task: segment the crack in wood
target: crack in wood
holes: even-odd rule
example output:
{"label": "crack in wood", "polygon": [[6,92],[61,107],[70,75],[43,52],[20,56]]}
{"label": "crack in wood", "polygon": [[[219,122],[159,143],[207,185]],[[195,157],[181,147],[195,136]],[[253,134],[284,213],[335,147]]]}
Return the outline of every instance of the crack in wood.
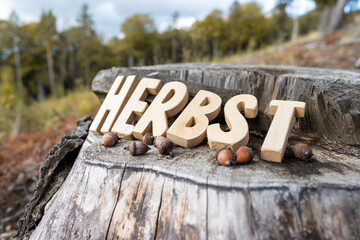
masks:
{"label": "crack in wood", "polygon": [[[216,184],[214,183],[209,183],[202,181],[198,181],[190,177],[192,176],[179,176],[175,173],[169,172],[165,169],[161,168],[152,169],[153,165],[149,166],[150,165],[137,166],[131,165],[133,166],[127,166],[128,170],[136,172],[144,171],[146,172],[159,174],[165,177],[169,178],[173,178],[178,181],[187,181],[196,185],[204,187],[208,187],[217,189],[222,190],[240,190],[244,189],[247,185],[235,186],[237,185],[221,185],[221,183]],[[360,190],[360,185],[339,185],[335,183],[319,183],[313,186],[310,184],[300,184],[297,186],[301,186],[307,189],[311,188],[312,189],[316,189],[320,186],[326,188],[332,189]],[[288,189],[285,183],[280,185],[272,184],[273,185],[265,184],[254,184],[248,185],[248,188],[252,190],[273,189],[279,190]],[[108,165],[102,162],[86,161],[85,164],[90,165],[102,167],[106,167],[112,169],[122,169],[124,166],[114,165]]]}
{"label": "crack in wood", "polygon": [[209,217],[209,213],[208,215],[209,209],[208,209],[209,207],[209,203],[208,205],[209,201],[208,186],[208,177],[207,175],[206,182],[206,239],[208,239],[209,238],[208,233]]}
{"label": "crack in wood", "polygon": [[154,238],[152,239],[156,240],[157,239],[158,223],[159,225],[160,212],[162,204],[163,190],[164,190],[165,180],[166,180],[165,177],[163,182],[161,191],[159,204],[157,212],[156,224],[155,225]]}
{"label": "crack in wood", "polygon": [[123,168],[122,174],[121,176],[119,185],[117,198],[114,206],[112,212],[108,225],[107,231],[106,232],[105,239],[108,239],[109,229],[110,231],[111,224],[114,214],[115,211],[120,197],[121,192],[121,188],[123,179],[125,172],[126,166],[126,162],[125,165]]}

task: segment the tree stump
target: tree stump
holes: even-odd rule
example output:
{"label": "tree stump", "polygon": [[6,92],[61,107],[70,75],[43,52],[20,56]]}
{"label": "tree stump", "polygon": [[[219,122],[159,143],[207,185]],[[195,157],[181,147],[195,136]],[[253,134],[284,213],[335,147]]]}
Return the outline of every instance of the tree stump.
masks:
{"label": "tree stump", "polygon": [[[346,71],[304,68],[198,64],[178,64],[135,68],[116,68],[100,71],[93,81],[93,90],[102,100],[117,75],[135,74],[140,78],[146,76],[160,79],[164,82],[176,80],[186,82],[191,97],[200,89],[213,91],[222,97],[224,103],[231,97],[240,93],[254,94],[259,100],[259,116],[249,123],[251,128],[249,146],[254,149],[255,157],[250,164],[228,167],[218,165],[213,152],[205,142],[195,148],[187,149],[176,146],[172,157],[160,155],[154,146],[146,155],[133,157],[124,149],[130,142],[122,139],[115,147],[105,148],[100,145],[101,136],[89,133],[69,174],[60,188],[46,205],[42,218],[37,221],[35,231],[29,228],[18,236],[33,239],[320,239],[360,239],[360,152],[359,148],[360,124],[360,74]],[[260,157],[260,148],[272,118],[266,112],[271,99],[285,99],[307,101],[306,118],[296,123],[289,140],[289,144],[305,142],[312,146],[314,157],[308,162],[297,160],[287,151],[282,164],[263,161]],[[215,121],[222,121],[221,116]]]}

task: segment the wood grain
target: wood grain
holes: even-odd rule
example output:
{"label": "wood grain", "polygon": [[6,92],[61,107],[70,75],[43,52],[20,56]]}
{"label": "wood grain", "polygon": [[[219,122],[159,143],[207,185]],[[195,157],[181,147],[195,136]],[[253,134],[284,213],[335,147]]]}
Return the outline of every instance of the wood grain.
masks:
{"label": "wood grain", "polygon": [[[359,239],[360,221],[360,186],[360,164],[357,157],[340,154],[334,154],[317,147],[313,147],[315,159],[308,163],[297,161],[286,155],[284,163],[280,165],[260,160],[259,151],[255,151],[255,160],[250,164],[230,168],[217,165],[213,152],[205,144],[192,149],[174,147],[175,157],[163,157],[154,149],[144,156],[132,157],[124,148],[129,142],[123,139],[116,147],[106,149],[100,146],[100,137],[90,133],[68,178],[46,207],[44,215],[30,239],[199,239],[303,239],[314,238]],[[256,150],[262,140],[252,137],[249,145]]]}

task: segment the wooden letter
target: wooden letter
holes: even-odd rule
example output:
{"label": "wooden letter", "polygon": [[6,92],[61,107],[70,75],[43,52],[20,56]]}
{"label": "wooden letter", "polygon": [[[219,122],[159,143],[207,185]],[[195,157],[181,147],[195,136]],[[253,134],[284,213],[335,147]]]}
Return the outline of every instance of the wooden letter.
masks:
{"label": "wooden letter", "polygon": [[155,95],[160,91],[162,85],[160,80],[156,79],[147,78],[143,78],[138,85],[134,91],[120,115],[116,121],[111,131],[118,134],[121,137],[127,139],[133,139],[132,132],[134,127],[133,122],[135,122],[142,116],[146,109],[147,109],[148,105],[145,101],[149,93]]}
{"label": "wooden letter", "polygon": [[153,136],[165,136],[166,132],[168,129],[168,123],[167,119],[175,115],[181,111],[185,106],[187,102],[188,98],[188,93],[186,85],[180,82],[170,82],[165,84],[153,101],[149,107],[145,112],[136,125],[133,130],[133,134],[135,138],[140,139],[148,132],[152,132]]}
{"label": "wooden letter", "polygon": [[289,134],[292,128],[294,123],[295,117],[304,117],[305,113],[305,103],[297,101],[273,100],[270,103],[269,112],[271,115],[275,115],[272,122],[265,139],[261,148],[261,158],[268,161],[281,162],[285,151],[288,139]]}
{"label": "wooden letter", "polygon": [[199,144],[203,141],[206,136],[206,130],[210,120],[214,119],[218,115],[220,111],[221,105],[221,99],[218,95],[208,91],[200,90],[194,98],[179,116],[169,129],[167,132],[167,137],[176,144],[185,147],[190,148],[195,146]]}
{"label": "wooden letter", "polygon": [[90,127],[90,131],[101,134],[111,131],[111,129],[115,121],[118,117],[120,113],[123,109],[127,102],[137,85],[139,81],[135,76],[128,76],[127,78],[123,76],[118,76],[115,80],[108,93],[101,106],[92,123]]}
{"label": "wooden letter", "polygon": [[220,124],[216,123],[208,126],[207,131],[207,135],[210,148],[214,150],[217,150],[225,146],[230,147],[234,152],[241,146],[246,146],[249,140],[249,129],[248,124],[246,120],[240,112],[241,111],[245,111],[245,116],[248,118],[255,118],[257,114],[258,110],[258,104],[257,99],[252,95],[242,94],[233,97],[226,103],[224,109],[225,119],[227,124],[230,129],[230,132],[223,132],[220,128]]}

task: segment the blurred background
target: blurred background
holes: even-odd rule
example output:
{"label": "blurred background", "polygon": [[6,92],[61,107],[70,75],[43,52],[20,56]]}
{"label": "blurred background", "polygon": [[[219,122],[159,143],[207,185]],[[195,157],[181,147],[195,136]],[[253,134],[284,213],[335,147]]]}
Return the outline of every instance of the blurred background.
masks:
{"label": "blurred background", "polygon": [[92,79],[99,70],[117,66],[125,67],[186,62],[215,62],[245,64],[288,65],[348,69],[356,72],[360,65],[360,2],[356,0],[262,0],[253,1],[215,0],[184,1],[154,0],[150,1],[138,0],[127,1],[119,0],[96,1],[14,0],[1,0],[0,5],[0,218],[0,238],[4,239],[15,231],[17,222],[36,185],[39,167],[45,159],[47,152],[66,134],[70,134],[74,128],[76,119],[87,114],[95,115],[100,103],[90,89]]}

